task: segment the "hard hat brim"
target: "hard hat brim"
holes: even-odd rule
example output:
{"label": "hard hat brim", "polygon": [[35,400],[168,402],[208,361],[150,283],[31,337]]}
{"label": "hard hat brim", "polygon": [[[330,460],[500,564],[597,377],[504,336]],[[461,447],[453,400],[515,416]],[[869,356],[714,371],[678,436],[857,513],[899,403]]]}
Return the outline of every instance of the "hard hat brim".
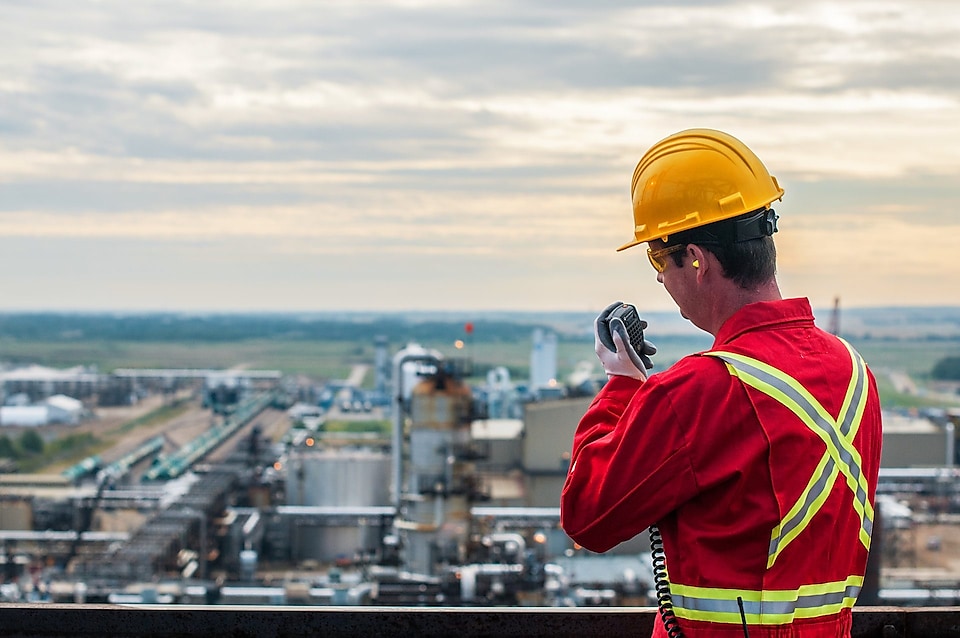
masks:
{"label": "hard hat brim", "polygon": [[616,249],[617,252],[619,252],[635,246],[640,244],[645,243],[646,240],[636,240],[636,239],[623,245]]}

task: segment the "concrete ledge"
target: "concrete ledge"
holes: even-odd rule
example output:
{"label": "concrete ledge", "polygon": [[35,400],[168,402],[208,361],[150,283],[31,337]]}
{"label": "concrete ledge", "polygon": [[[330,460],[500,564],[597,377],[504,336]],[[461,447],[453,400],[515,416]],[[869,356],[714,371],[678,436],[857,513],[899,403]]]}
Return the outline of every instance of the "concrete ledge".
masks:
{"label": "concrete ledge", "polygon": [[[426,636],[467,638],[482,637],[539,637],[552,638],[592,636],[650,636],[654,622],[659,622],[656,610],[647,608],[464,608],[348,607],[134,606],[40,604],[1,604],[0,609],[0,636],[13,638],[122,637],[146,636],[166,638],[287,637]],[[863,607],[855,609],[853,638],[943,638],[960,636],[960,607],[926,608]]]}

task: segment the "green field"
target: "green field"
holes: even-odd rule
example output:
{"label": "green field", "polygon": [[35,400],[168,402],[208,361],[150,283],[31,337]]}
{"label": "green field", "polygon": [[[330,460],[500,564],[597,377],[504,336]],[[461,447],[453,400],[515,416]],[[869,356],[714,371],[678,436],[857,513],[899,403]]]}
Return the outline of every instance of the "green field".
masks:
{"label": "green field", "polygon": [[319,342],[295,340],[247,340],[232,342],[146,342],[78,340],[67,342],[29,341],[0,339],[0,360],[10,362],[35,363],[52,367],[93,366],[101,373],[108,373],[120,368],[226,368],[241,366],[251,369],[275,369],[291,375],[302,374],[319,379],[344,378],[353,363],[373,361],[373,347],[349,342]]}
{"label": "green field", "polygon": [[960,339],[940,340],[878,340],[864,339],[851,342],[862,355],[869,365],[875,370],[888,369],[902,370],[919,380],[929,379],[930,373],[936,362],[945,357],[960,356]]}
{"label": "green field", "polygon": [[[241,366],[250,369],[275,369],[291,375],[303,375],[319,381],[346,378],[351,366],[360,363],[372,364],[374,360],[373,343],[269,339],[228,342],[147,342],[79,340],[67,342],[0,339],[0,361],[38,364],[53,367],[92,366],[102,373],[108,373],[120,368],[226,368]],[[480,378],[487,369],[499,366],[507,367],[514,381],[523,381],[529,374],[531,342],[494,340],[468,343],[458,351],[452,342],[425,341],[420,344],[451,358],[462,357],[471,359]],[[592,341],[562,341],[558,343],[558,372],[562,379],[575,369],[580,362],[596,362]],[[707,347],[710,340],[675,338],[661,340],[657,364],[664,366],[691,352]],[[388,344],[391,355],[406,344]]]}
{"label": "green field", "polygon": [[[346,378],[352,365],[374,362],[373,342],[271,338],[216,342],[184,341],[152,342],[100,340],[37,341],[0,338],[0,361],[7,363],[34,363],[53,367],[92,366],[104,374],[119,368],[226,368],[241,366],[250,369],[275,369],[289,375],[302,375],[318,382]],[[933,365],[944,356],[960,356],[960,339],[936,340],[864,340],[852,340],[877,375],[885,407],[922,407],[932,404],[927,399],[898,394],[885,375],[888,370],[900,370],[907,373],[919,384],[927,383]],[[424,340],[420,345],[437,350],[447,357],[464,357],[473,360],[475,375],[470,381],[481,381],[489,368],[505,366],[515,382],[523,382],[529,375],[531,341],[523,339],[499,340],[468,342],[463,349],[457,350],[452,342]],[[711,340],[705,336],[668,336],[654,340],[660,350],[654,359],[659,370],[685,355],[709,347]],[[558,344],[558,374],[562,380],[582,361],[595,362],[592,340],[561,340]],[[391,354],[402,347],[404,343],[389,343]]]}

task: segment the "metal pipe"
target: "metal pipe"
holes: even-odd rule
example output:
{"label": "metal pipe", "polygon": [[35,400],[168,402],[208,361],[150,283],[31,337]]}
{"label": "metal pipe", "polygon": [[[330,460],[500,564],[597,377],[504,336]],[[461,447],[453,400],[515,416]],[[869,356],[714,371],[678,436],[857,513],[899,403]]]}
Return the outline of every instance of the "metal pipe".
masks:
{"label": "metal pipe", "polygon": [[485,538],[489,539],[491,543],[502,544],[505,552],[508,548],[508,544],[512,543],[516,545],[516,549],[514,553],[521,557],[526,549],[526,540],[521,534],[513,532],[496,532],[486,535]]}
{"label": "metal pipe", "polygon": [[946,433],[946,467],[955,467],[955,427],[953,423],[948,420],[945,427]]}

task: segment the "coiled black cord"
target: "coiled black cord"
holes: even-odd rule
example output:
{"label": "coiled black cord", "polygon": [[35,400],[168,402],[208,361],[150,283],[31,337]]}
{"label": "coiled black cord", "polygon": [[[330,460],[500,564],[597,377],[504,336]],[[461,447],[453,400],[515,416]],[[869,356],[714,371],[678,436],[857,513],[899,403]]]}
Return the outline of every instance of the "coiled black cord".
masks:
{"label": "coiled black cord", "polygon": [[666,558],[661,534],[658,525],[652,525],[649,530],[653,568],[654,586],[658,604],[659,613],[669,638],[683,638],[683,634],[673,610],[672,600],[667,575]]}

